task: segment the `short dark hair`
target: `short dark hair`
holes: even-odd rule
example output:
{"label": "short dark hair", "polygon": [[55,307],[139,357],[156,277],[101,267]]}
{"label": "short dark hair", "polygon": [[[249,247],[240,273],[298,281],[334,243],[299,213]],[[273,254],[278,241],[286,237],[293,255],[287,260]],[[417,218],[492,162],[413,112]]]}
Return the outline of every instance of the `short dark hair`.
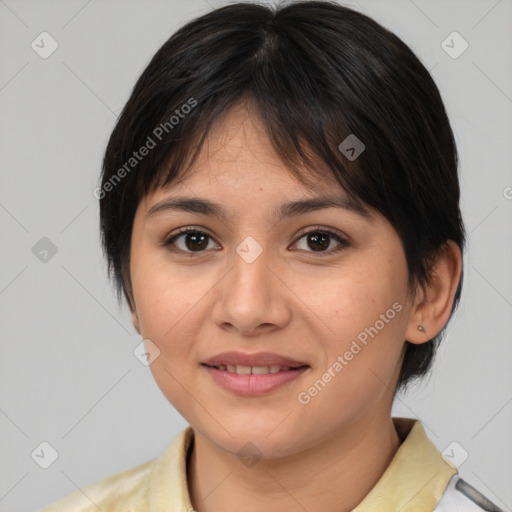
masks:
{"label": "short dark hair", "polygon": [[[406,44],[370,17],[330,1],[291,1],[275,7],[262,4],[236,3],[214,10],[187,23],[163,44],[137,81],[111,135],[103,161],[101,187],[96,188],[100,202],[100,224],[103,248],[119,301],[122,293],[133,311],[129,266],[131,233],[135,211],[141,199],[152,190],[180,179],[197,157],[212,126],[237,102],[251,100],[257,107],[272,145],[285,165],[304,183],[309,183],[303,169],[316,173],[315,159],[327,165],[335,179],[352,199],[381,213],[397,230],[404,248],[412,293],[429,282],[432,266],[450,239],[464,252],[465,232],[459,205],[458,157],[454,137],[440,94],[429,72]],[[426,344],[406,344],[397,389],[428,372],[445,328]],[[355,161],[341,152],[338,145],[353,133],[366,147]],[[450,318],[459,301],[463,278],[461,274]]]}

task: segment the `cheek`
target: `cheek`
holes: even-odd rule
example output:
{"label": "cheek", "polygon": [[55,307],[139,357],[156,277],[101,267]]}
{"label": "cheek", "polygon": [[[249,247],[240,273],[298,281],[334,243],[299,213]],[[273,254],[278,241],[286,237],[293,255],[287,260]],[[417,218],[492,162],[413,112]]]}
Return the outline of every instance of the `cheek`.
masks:
{"label": "cheek", "polygon": [[155,254],[148,251],[140,251],[139,256],[132,260],[132,276],[133,290],[143,336],[154,337],[162,343],[167,337],[172,337],[179,328],[180,334],[186,329],[187,322],[183,320],[193,313],[194,307],[207,292],[209,288],[208,280],[194,274],[192,267],[170,265],[164,255]]}
{"label": "cheek", "polygon": [[[310,401],[307,407],[311,417],[323,417],[326,424],[337,425],[351,420],[354,416],[363,415],[376,408],[379,403],[392,401],[395,382],[400,367],[402,346],[402,329],[404,309],[398,302],[390,303],[384,300],[382,308],[374,306],[363,312],[355,310],[352,318],[347,316],[334,325],[338,336],[334,337],[324,346],[328,353],[325,366],[318,368],[314,375],[306,381],[303,389]],[[381,310],[385,320],[380,317]]]}
{"label": "cheek", "polygon": [[[197,318],[199,301],[206,293],[209,287],[200,280],[195,281],[185,272],[180,272],[164,262],[158,262],[156,258],[141,257],[133,263],[133,287],[142,336],[152,341],[161,352],[150,366],[153,377],[159,388],[180,414],[186,417],[190,406],[190,396],[184,392],[182,387],[187,380],[187,373],[190,373],[190,362],[196,360],[193,351],[198,337],[197,331],[202,322]],[[200,390],[194,393],[200,400]]]}
{"label": "cheek", "polygon": [[399,252],[391,254],[368,254],[349,265],[330,275],[329,279],[315,280],[315,286],[300,290],[312,311],[318,312],[320,321],[316,323],[325,335],[319,337],[324,339],[324,347],[327,353],[326,369],[320,368],[319,372],[330,369],[336,377],[325,375],[325,380],[333,383],[326,386],[330,390],[325,394],[337,403],[354,404],[367,402],[370,395],[379,396],[392,381],[399,365],[407,319],[406,307],[407,275],[405,257]]}
{"label": "cheek", "polygon": [[[368,251],[346,261],[339,267],[317,270],[313,276],[292,280],[293,290],[300,299],[297,304],[310,319],[316,318],[319,327],[336,345],[354,337],[366,328],[371,326],[397,302],[404,307],[407,285],[407,273],[403,256],[400,252],[396,254],[377,253],[377,251]],[[388,316],[397,317],[393,309]],[[387,331],[391,330],[386,323]]]}

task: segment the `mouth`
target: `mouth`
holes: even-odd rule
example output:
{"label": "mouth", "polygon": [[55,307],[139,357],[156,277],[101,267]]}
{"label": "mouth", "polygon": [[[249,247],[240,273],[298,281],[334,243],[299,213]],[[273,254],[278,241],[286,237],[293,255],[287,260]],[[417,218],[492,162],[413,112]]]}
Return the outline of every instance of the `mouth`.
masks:
{"label": "mouth", "polygon": [[311,368],[310,365],[269,353],[262,353],[254,355],[246,355],[239,353],[225,353],[202,363],[201,366],[218,386],[238,396],[254,396],[267,394],[295,381]]}
{"label": "mouth", "polygon": [[280,372],[295,371],[309,367],[309,365],[302,365],[298,367],[282,366],[278,365],[262,366],[229,365],[208,365],[203,363],[204,366],[222,371],[227,371],[227,372],[239,375],[263,375],[279,373]]}
{"label": "mouth", "polygon": [[[307,365],[304,361],[300,362],[291,358],[270,352],[260,352],[251,354],[238,351],[232,351],[222,353],[201,362],[208,366],[219,368],[224,367],[223,370],[244,374],[248,374],[247,368],[256,368],[256,373],[261,370],[263,372],[264,367],[270,370],[264,373],[277,373],[280,368],[296,368]],[[239,373],[236,368],[242,368]]]}

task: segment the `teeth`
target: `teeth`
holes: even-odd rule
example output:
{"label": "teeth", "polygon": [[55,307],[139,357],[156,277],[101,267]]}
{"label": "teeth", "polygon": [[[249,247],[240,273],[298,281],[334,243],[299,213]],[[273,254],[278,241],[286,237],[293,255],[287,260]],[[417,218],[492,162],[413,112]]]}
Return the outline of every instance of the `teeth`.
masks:
{"label": "teeth", "polygon": [[259,374],[257,375],[265,374],[269,373],[269,367],[265,366],[260,366],[262,367],[252,367],[251,373],[254,374]]}
{"label": "teeth", "polygon": [[248,374],[260,375],[276,373],[280,371],[286,371],[290,369],[290,367],[286,366],[273,365],[269,366],[260,366],[254,367],[238,365],[219,365],[217,369],[226,371],[243,375],[250,375]]}

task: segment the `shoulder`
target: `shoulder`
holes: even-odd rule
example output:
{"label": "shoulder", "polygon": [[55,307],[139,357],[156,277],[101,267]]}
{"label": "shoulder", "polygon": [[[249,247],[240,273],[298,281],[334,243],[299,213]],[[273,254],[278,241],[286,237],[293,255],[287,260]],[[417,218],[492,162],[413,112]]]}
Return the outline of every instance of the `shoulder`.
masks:
{"label": "shoulder", "polygon": [[145,510],[144,506],[149,504],[149,485],[154,468],[158,459],[154,459],[128,470],[121,472],[79,489],[38,511],[39,512],[95,512],[102,510],[113,512],[125,512],[129,510]]}
{"label": "shoulder", "polygon": [[193,443],[194,433],[190,425],[176,436],[160,457],[151,460],[132,468],[81,488],[42,509],[36,512],[148,512],[156,507],[160,510],[177,510],[184,511],[192,509],[188,495],[186,475],[186,460]]}
{"label": "shoulder", "polygon": [[432,512],[505,512],[498,507],[482,494],[456,474],[451,479],[437,506]]}

